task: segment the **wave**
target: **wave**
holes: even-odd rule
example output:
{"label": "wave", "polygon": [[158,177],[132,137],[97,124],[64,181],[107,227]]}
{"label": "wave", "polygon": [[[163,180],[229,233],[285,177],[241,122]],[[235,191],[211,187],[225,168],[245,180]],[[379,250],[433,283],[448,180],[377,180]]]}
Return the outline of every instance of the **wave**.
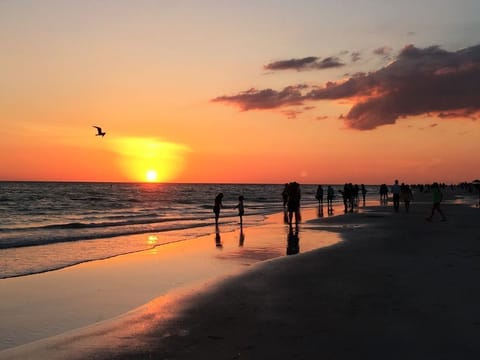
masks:
{"label": "wave", "polygon": [[83,227],[79,227],[78,224],[74,227],[66,228],[55,228],[69,231],[60,231],[55,233],[44,231],[20,232],[7,236],[0,237],[0,249],[6,249],[32,246],[47,245],[56,243],[98,239],[112,238],[116,237],[156,232],[161,232],[211,226],[211,221],[187,222],[176,222],[168,222],[168,225],[156,224],[159,226],[149,226],[145,227],[131,226],[115,228],[108,227],[105,231],[88,231]]}

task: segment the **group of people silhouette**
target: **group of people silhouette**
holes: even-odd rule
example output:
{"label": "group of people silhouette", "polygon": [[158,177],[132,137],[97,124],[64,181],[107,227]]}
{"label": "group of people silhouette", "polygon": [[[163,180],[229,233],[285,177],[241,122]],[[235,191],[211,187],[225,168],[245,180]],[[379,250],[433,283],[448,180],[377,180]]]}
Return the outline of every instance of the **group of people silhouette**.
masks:
{"label": "group of people silhouette", "polygon": [[[285,184],[282,193],[284,216],[284,220],[289,226],[287,254],[297,253],[298,245],[299,241],[298,236],[298,225],[301,221],[300,203],[301,199],[301,194],[300,183],[293,181]],[[380,199],[380,203],[384,205],[388,205],[388,194],[391,193],[394,211],[399,212],[400,206],[400,202],[403,201],[406,213],[410,212],[410,205],[413,200],[413,193],[409,184],[399,184],[399,180],[395,180],[393,185],[389,189],[386,184],[381,184],[379,189]],[[350,183],[345,183],[342,189],[338,190],[342,197],[345,213],[352,212],[360,203],[360,194],[365,207],[367,190],[364,184],[359,185]],[[315,193],[315,197],[319,205],[319,216],[323,217],[323,207],[325,195],[326,195],[328,215],[332,215],[334,211],[333,205],[335,197],[335,189],[330,185],[328,185],[325,192],[322,185],[318,185]],[[442,192],[438,183],[433,183],[429,189],[431,190],[433,203],[430,216],[425,219],[430,222],[437,211],[441,216],[442,221],[446,221],[445,215],[440,207],[443,196]],[[218,231],[220,213],[221,209],[225,208],[222,202],[224,195],[220,191],[214,199],[213,211],[215,216],[216,236],[216,243],[218,247],[222,247],[219,229]],[[241,194],[238,198],[238,203],[233,208],[238,210],[240,229],[240,238],[239,243],[242,247],[244,240],[243,227],[243,217],[245,213],[244,198]],[[293,223],[295,223],[295,232],[293,229]]]}
{"label": "group of people silhouette", "polygon": [[[222,193],[218,193],[214,200],[213,210],[215,217],[215,225],[218,229],[218,223],[221,209],[224,208],[223,201],[224,194]],[[238,209],[238,214],[240,222],[240,226],[243,227],[244,205],[244,197],[245,196],[241,195],[238,198],[238,203],[234,208]]]}

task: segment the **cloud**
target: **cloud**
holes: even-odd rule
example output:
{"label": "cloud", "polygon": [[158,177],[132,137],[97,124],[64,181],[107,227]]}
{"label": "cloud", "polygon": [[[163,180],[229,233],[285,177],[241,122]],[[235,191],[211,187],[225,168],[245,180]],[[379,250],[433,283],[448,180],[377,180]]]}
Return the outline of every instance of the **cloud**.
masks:
{"label": "cloud", "polygon": [[253,88],[232,96],[221,96],[211,100],[214,102],[221,102],[230,103],[239,106],[242,111],[246,111],[256,109],[273,109],[288,105],[303,105],[303,96],[301,91],[308,87],[305,85],[297,85],[295,86],[289,86],[280,91],[270,89],[258,90]]}
{"label": "cloud", "polygon": [[314,70],[342,67],[346,64],[342,63],[338,57],[327,57],[320,61],[320,58],[311,56],[299,59],[282,60],[270,63],[264,66],[264,70],[271,70],[275,71],[282,70],[295,70],[299,71]]}
{"label": "cloud", "polygon": [[355,63],[356,62],[360,60],[361,58],[361,53],[359,52],[352,52],[351,55],[351,61]]}
{"label": "cloud", "polygon": [[373,51],[374,54],[377,55],[385,57],[389,57],[391,54],[393,50],[392,48],[387,46],[383,46],[378,48]]}
{"label": "cloud", "polygon": [[270,89],[262,90],[252,89],[234,96],[221,96],[212,101],[234,104],[243,110],[262,109],[273,109],[289,105],[299,105],[309,101],[348,100],[354,104],[347,114],[342,117],[348,127],[361,130],[374,129],[381,125],[393,124],[399,119],[406,117],[432,113],[442,118],[461,117],[468,117],[472,118],[480,112],[480,45],[475,46],[452,52],[444,50],[437,46],[418,48],[411,44],[402,49],[395,60],[387,66],[369,73],[357,73],[342,81],[331,81],[322,86],[289,86],[280,91]]}

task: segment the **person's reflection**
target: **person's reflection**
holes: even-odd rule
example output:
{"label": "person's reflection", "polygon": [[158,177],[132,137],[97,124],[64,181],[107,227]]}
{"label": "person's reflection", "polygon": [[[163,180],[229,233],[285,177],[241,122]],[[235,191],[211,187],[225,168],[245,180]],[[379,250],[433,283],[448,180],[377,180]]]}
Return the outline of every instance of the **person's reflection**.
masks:
{"label": "person's reflection", "polygon": [[219,229],[217,227],[216,231],[215,240],[216,247],[220,249],[223,248],[223,245],[221,241],[221,238]]}
{"label": "person's reflection", "polygon": [[243,247],[245,239],[245,236],[243,232],[243,227],[240,227],[239,242],[239,247]]}
{"label": "person's reflection", "polygon": [[334,211],[333,207],[328,207],[328,216],[332,216],[334,215]]}
{"label": "person's reflection", "polygon": [[298,227],[294,227],[296,228],[294,230],[293,227],[289,227],[289,231],[287,239],[287,250],[286,254],[289,255],[299,254],[299,240],[298,231],[299,233]]}

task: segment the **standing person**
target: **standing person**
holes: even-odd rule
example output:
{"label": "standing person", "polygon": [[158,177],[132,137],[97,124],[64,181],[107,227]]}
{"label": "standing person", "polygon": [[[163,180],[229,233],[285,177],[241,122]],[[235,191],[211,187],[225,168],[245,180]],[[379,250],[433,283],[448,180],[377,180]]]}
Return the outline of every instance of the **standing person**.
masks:
{"label": "standing person", "polygon": [[393,197],[393,204],[395,212],[397,212],[399,211],[400,199],[400,188],[398,180],[395,180],[395,182],[391,189],[391,190]]}
{"label": "standing person", "polygon": [[288,197],[288,188],[289,184],[287,183],[286,182],[283,190],[282,193],[281,192],[283,202],[284,218],[284,223],[287,224],[288,222],[288,211],[287,207]]}
{"label": "standing person", "polygon": [[366,195],[367,191],[365,185],[363,184],[361,184],[361,190],[363,201],[363,206],[365,206],[366,200]]}
{"label": "standing person", "polygon": [[289,183],[287,188],[288,196],[287,206],[288,210],[288,221],[290,226],[292,226],[293,215],[295,215],[295,223],[297,224],[301,221],[300,210],[300,202],[301,196],[300,185],[296,182]]}
{"label": "standing person", "polygon": [[410,203],[413,199],[413,194],[409,185],[402,184],[401,188],[401,192],[400,196],[404,203],[406,212],[409,213]]}
{"label": "standing person", "polygon": [[218,226],[218,221],[220,213],[220,209],[223,208],[222,199],[223,201],[223,193],[219,193],[215,198],[214,202],[213,211],[215,215],[215,224],[217,228]]}
{"label": "standing person", "polygon": [[238,209],[238,214],[240,218],[240,227],[244,226],[243,225],[244,206],[244,198],[241,194],[241,196],[239,196],[238,201],[239,201],[236,207],[234,207]]}
{"label": "standing person", "polygon": [[380,189],[380,200],[381,204],[385,204],[386,205],[388,201],[388,189],[386,185],[387,184],[381,184]]}
{"label": "standing person", "polygon": [[446,221],[446,218],[443,212],[440,208],[440,204],[443,199],[443,195],[438,184],[439,183],[434,182],[431,189],[432,191],[432,197],[433,203],[431,213],[431,215],[425,219],[428,221],[431,221],[433,217],[435,211],[438,211],[442,217],[441,221]]}
{"label": "standing person", "polygon": [[334,193],[334,189],[331,187],[333,186],[328,185],[327,192],[327,204],[328,212],[329,214],[333,212],[333,205]]}
{"label": "standing person", "polygon": [[322,185],[318,185],[315,197],[318,201],[319,202],[319,206],[323,206],[323,197],[324,191]]}
{"label": "standing person", "polygon": [[283,206],[284,210],[286,208],[288,199],[288,188],[289,184],[287,183],[286,183],[282,192]]}

